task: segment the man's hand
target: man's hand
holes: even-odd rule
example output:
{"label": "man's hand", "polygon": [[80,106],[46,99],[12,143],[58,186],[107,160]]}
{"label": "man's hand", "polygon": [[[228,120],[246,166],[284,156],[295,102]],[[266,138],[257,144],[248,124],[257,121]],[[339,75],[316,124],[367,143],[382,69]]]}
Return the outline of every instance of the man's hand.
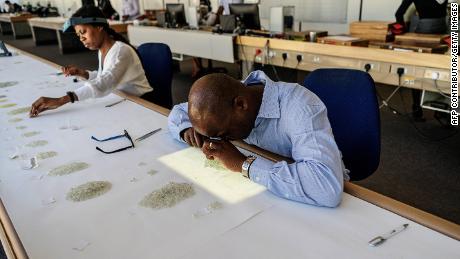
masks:
{"label": "man's hand", "polygon": [[68,96],[64,96],[60,98],[41,97],[33,103],[29,114],[30,117],[36,117],[40,113],[47,110],[55,109],[69,102],[70,98]]}
{"label": "man's hand", "polygon": [[73,65],[69,65],[67,66],[61,67],[61,69],[65,76],[78,76],[87,79],[89,78],[89,75],[87,71],[83,69],[77,67]]}
{"label": "man's hand", "polygon": [[188,143],[191,146],[201,148],[203,145],[204,137],[200,134],[196,132],[193,128],[187,128],[183,133],[183,137],[184,141]]}
{"label": "man's hand", "polygon": [[232,171],[241,172],[242,168],[242,165],[246,159],[246,158],[233,144],[228,141],[219,141],[205,140],[203,145],[202,150],[206,157],[211,160],[216,159],[223,163],[225,167]]}

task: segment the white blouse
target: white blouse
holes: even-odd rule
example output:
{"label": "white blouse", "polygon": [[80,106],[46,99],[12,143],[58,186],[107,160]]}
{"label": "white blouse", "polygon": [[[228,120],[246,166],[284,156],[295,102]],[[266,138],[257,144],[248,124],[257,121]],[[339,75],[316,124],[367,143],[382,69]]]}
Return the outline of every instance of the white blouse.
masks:
{"label": "white blouse", "polygon": [[140,96],[154,89],[149,84],[140,60],[137,54],[133,48],[127,44],[117,40],[107,53],[103,65],[101,62],[101,51],[98,52],[99,66],[98,71],[88,71],[89,77],[83,86],[75,90],[78,100],[81,101],[91,98],[96,98],[103,97],[109,94],[115,89],[122,91],[135,96]]}

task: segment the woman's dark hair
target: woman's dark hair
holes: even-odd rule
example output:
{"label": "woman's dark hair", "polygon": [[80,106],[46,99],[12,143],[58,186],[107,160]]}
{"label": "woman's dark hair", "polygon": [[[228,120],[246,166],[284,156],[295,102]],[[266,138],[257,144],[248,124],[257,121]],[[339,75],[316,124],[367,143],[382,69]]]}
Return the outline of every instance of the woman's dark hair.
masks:
{"label": "woman's dark hair", "polygon": [[[93,18],[91,17],[100,18],[106,18],[104,14],[99,8],[95,6],[91,6],[87,5],[82,7],[75,12],[72,16],[72,17]],[[136,50],[127,40],[127,39],[118,33],[113,30],[108,24],[102,23],[90,23],[91,25],[96,26],[101,26],[106,33],[116,41],[120,41],[127,44]]]}

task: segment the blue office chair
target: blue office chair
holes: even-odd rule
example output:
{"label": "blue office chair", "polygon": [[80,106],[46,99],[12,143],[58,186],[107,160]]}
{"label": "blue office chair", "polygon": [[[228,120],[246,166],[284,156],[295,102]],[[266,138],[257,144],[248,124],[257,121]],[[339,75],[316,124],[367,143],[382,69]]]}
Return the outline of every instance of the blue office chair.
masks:
{"label": "blue office chair", "polygon": [[172,71],[172,54],[168,45],[161,43],[146,43],[139,46],[137,50],[139,54],[149,83],[154,89],[152,93],[147,95],[145,99],[166,108],[171,109],[172,107],[172,94],[171,89],[173,72]]}
{"label": "blue office chair", "polygon": [[379,164],[380,158],[380,118],[375,86],[373,79],[366,73],[358,70],[342,69],[317,69],[308,75],[305,79],[304,86],[318,96],[323,102],[327,108],[328,116],[336,142],[343,156],[343,160],[346,168],[350,170],[350,177],[352,181],[363,180],[375,172]]}

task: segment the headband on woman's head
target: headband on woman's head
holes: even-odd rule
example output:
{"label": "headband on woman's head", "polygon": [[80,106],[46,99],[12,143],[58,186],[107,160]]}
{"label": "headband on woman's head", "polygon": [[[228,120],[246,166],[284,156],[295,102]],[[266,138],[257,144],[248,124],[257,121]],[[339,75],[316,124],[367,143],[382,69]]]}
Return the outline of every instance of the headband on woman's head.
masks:
{"label": "headband on woman's head", "polygon": [[63,31],[64,33],[75,32],[74,27],[75,25],[86,24],[100,23],[104,24],[108,24],[107,20],[105,18],[91,17],[84,18],[82,17],[72,17],[65,22],[63,26]]}

